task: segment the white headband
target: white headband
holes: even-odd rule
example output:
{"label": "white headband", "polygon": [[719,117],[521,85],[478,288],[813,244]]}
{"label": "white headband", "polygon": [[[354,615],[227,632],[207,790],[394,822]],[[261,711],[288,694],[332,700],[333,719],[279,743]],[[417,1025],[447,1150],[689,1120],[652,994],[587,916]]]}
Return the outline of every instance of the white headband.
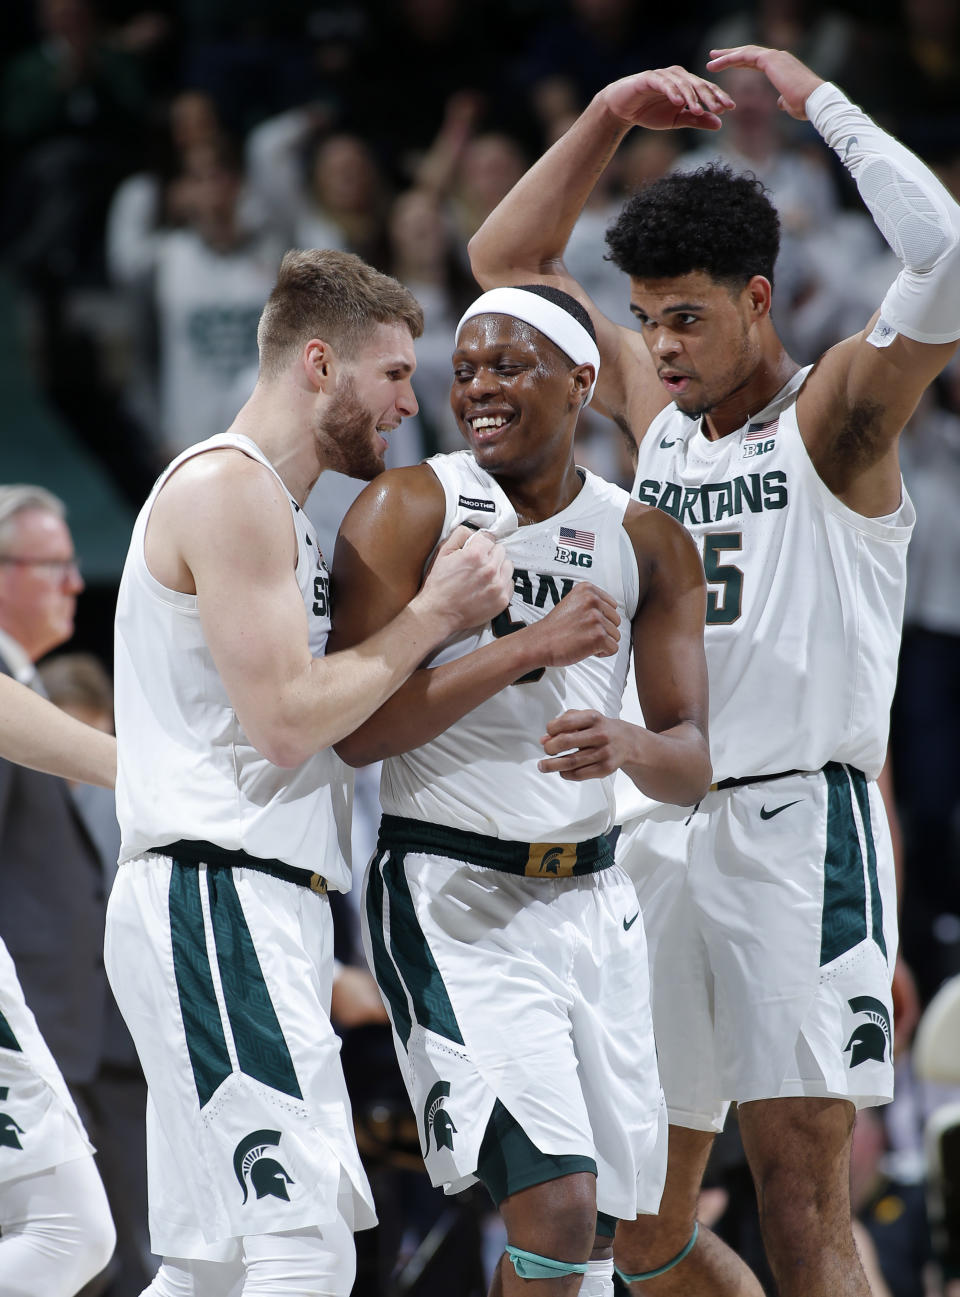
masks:
{"label": "white headband", "polygon": [[482,294],[466,311],[457,325],[455,341],[459,342],[460,333],[466,322],[476,316],[486,314],[506,315],[530,324],[554,342],[576,364],[591,364],[594,369],[594,378],[583,405],[588,404],[593,395],[600,367],[600,355],[596,344],[584,327],[566,310],[536,293],[527,290],[510,287],[499,287]]}

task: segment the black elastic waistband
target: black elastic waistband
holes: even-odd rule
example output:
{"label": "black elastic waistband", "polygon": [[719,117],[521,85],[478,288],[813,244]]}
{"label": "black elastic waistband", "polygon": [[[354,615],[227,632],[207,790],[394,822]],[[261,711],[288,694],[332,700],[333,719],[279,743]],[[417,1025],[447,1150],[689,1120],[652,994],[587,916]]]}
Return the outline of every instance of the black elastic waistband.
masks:
{"label": "black elastic waistband", "polygon": [[787,771],[758,775],[724,779],[710,785],[709,791],[718,791],[730,788],[775,780],[795,775],[813,772],[794,769]]}
{"label": "black elastic waistband", "polygon": [[593,874],[612,866],[614,859],[608,840],[602,836],[575,843],[525,843],[502,839],[427,822],[390,815],[382,815],[377,848],[440,855],[482,867],[521,876],[553,879]]}
{"label": "black elastic waistband", "polygon": [[[817,771],[793,769],[785,771],[767,774],[725,779],[711,785],[709,791],[716,791],[758,783],[776,780],[796,775],[820,773]],[[836,770],[845,768],[860,775],[865,778],[857,768],[837,762],[831,761],[824,766],[822,770]]]}
{"label": "black elastic waistband", "polygon": [[328,891],[328,883],[324,876],[279,860],[255,857],[241,850],[229,850],[203,840],[182,840],[148,850],[154,853],[170,857],[178,864],[194,866],[202,864],[211,869],[240,867],[255,870],[303,887],[322,895]]}

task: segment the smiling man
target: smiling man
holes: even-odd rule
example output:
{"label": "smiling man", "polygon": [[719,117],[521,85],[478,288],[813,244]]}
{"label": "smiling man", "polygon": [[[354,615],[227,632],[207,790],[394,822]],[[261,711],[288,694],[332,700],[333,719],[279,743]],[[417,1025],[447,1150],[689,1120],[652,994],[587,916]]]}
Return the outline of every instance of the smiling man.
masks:
{"label": "smiling man", "polygon": [[[535,287],[487,293],[469,309],[458,327],[451,403],[469,449],[385,474],[360,495],[342,525],[333,565],[338,594],[334,644],[347,647],[380,630],[417,591],[434,553],[460,523],[495,537],[515,567],[511,606],[478,629],[451,638],[337,750],[353,765],[383,758],[381,837],[365,883],[365,943],[389,1010],[430,1176],[451,1193],[481,1179],[507,1222],[508,1248],[492,1292],[566,1294],[598,1297],[612,1284],[612,1218],[657,1210],[662,1183],[664,1121],[646,994],[646,952],[634,892],[603,837],[612,825],[612,773],[620,767],[647,793],[670,803],[701,797],[709,780],[703,650],[704,584],[695,547],[677,523],[575,465],[573,447],[576,418],[594,389],[599,359],[588,316],[569,295]],[[619,701],[632,653],[647,729],[618,720]]]}
{"label": "smiling man", "polygon": [[563,267],[563,248],[596,179],[631,126],[716,128],[732,101],[717,86],[678,67],[636,74],[609,85],[493,212],[470,245],[473,271],[485,286],[539,280],[577,295],[595,321],[603,364],[597,400],[637,447],[636,497],[682,521],[701,548],[709,591],[706,633],[715,786],[692,808],[642,806],[628,787],[617,857],[634,877],[650,939],[654,1022],[670,1122],[670,1163],[661,1214],[620,1226],[616,1250],[623,1277],[651,1296],[760,1297],[757,1279],[717,1237],[696,1225],[697,1197],[709,1150],[731,1100],[737,1100],[741,1133],[758,1191],[764,1242],[782,1297],[868,1297],[850,1225],[849,1159],[855,1107],[889,1101],[893,1085],[891,977],[896,950],[896,911],[889,835],[876,779],[884,760],[903,609],[906,550],[915,515],[900,478],[897,438],[925,388],[953,355],[960,332],[960,208],[927,168],[831,86],[786,52],[750,46],[716,53],[708,69],[751,68],[769,79],[791,117],[810,120],[855,179],[870,213],[902,262],[902,271],[865,328],[802,369],[784,350],[769,313],[778,219],[758,180],[716,168],[667,176],[632,196],[607,235],[612,259],[626,273],[637,331],[616,327],[596,310]]}
{"label": "smiling man", "polygon": [[116,626],[117,796],[123,847],[108,914],[106,960],[116,999],[132,1033],[147,1080],[151,1243],[164,1262],[148,1291],[156,1297],[218,1297],[239,1292],[347,1297],[355,1272],[352,1230],[375,1223],[370,1192],[357,1152],[336,1037],[329,1022],[333,951],[328,889],[348,889],[350,779],[330,746],[367,718],[440,642],[503,611],[511,588],[511,565],[490,539],[459,528],[444,546],[424,587],[381,630],[348,652],[326,655],[331,601],[328,571],[302,504],[325,467],[371,478],[382,470],[386,434],[417,409],[410,383],[423,314],[408,290],[347,253],[289,252],[259,324],[260,375],[254,392],[228,431],[186,450],[162,474],[136,522],[119,594]]}

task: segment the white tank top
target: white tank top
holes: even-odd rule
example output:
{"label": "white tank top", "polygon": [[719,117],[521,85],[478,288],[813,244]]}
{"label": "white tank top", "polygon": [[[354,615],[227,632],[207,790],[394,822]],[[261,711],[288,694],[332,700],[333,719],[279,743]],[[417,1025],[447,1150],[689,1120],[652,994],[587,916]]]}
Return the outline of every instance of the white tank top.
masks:
{"label": "white tank top", "polygon": [[[150,574],[144,558],[144,532],[157,494],[171,473],[189,457],[226,446],[240,450],[281,480],[257,446],[244,436],[225,433],[193,446],[177,457],[159,478],[136,521],[118,595],[115,642],[115,682],[118,749],[117,811],[122,834],[121,861],[181,839],[208,841],[224,848],[301,867],[326,876],[330,887],[346,891],[350,885],[349,833],[352,774],[331,749],[322,750],[293,770],[272,765],[252,745],[240,725],[203,636],[196,596],[169,590]],[[330,629],[328,572],[312,525],[289,494],[298,550],[295,573],[308,615],[310,653],[322,656]]]}
{"label": "white tank top", "polygon": [[546,616],[573,584],[587,579],[616,599],[621,619],[619,652],[612,658],[592,657],[567,668],[545,668],[538,678],[514,684],[487,700],[427,744],[384,762],[380,799],[384,812],[510,840],[526,842],[579,842],[605,832],[611,827],[614,807],[612,778],[574,783],[536,769],[547,722],[569,709],[593,709],[616,717],[630,660],[631,624],[637,606],[639,579],[633,546],[621,523],[630,495],[582,469],[583,487],[567,509],[537,524],[519,527],[516,512],[495,479],[479,468],[468,450],[427,460],[443,486],[447,506],[440,541],[463,522],[491,531],[503,544],[514,565],[514,593],[508,610],[492,623],[447,642],[430,658],[430,666],[452,661],[508,632],[509,623],[531,623]]}
{"label": "white tank top", "polygon": [[[889,519],[867,518],[843,505],[819,477],[800,438],[795,401],[809,368],[796,373],[770,404],[736,432],[712,442],[702,434],[700,424],[671,405],[654,420],[641,443],[632,495],[673,515],[696,537],[704,563],[709,597],[705,637],[710,693],[710,740],[715,780],[799,769],[815,771],[831,760],[849,763],[874,779],[884,763],[905,596],[906,552],[916,515],[905,489],[899,510]],[[642,808],[635,787],[624,778],[618,779],[618,820]]]}

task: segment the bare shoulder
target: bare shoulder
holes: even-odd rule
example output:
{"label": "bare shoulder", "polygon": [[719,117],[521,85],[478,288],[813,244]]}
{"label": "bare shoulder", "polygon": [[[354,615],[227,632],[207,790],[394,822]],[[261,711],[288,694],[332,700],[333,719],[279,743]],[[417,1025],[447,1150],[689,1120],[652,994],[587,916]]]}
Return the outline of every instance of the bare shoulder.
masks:
{"label": "bare shoulder", "polygon": [[145,556],[150,571],[164,586],[187,593],[195,593],[195,578],[200,569],[227,560],[233,565],[277,561],[288,562],[295,554],[296,543],[287,494],[274,473],[242,451],[227,447],[192,456],[172,474],[159,491],[146,529]]}
{"label": "bare shoulder", "polygon": [[435,474],[425,465],[384,471],[363,489],[342,521],[336,542],[332,570],[335,595],[333,629],[327,649],[334,651],[356,644],[379,629],[415,595],[420,586],[426,563],[441,533],[445,512],[445,494]]}
{"label": "bare shoulder", "polygon": [[631,500],[624,514],[623,525],[633,544],[639,564],[646,563],[649,568],[667,566],[679,569],[694,564],[702,579],[702,566],[696,544],[687,530],[671,516],[662,510],[635,500]]}
{"label": "bare shoulder", "polygon": [[264,465],[242,451],[231,447],[223,447],[192,456],[173,473],[158,493],[152,516],[183,516],[192,527],[203,529],[240,520],[256,528],[262,510],[272,511],[276,507],[288,508],[286,492],[275,474]]}
{"label": "bare shoulder", "polygon": [[429,532],[435,540],[442,526],[445,510],[445,497],[443,488],[435,473],[424,463],[415,466],[386,470],[367,485],[347,512],[340,529],[340,536],[359,541],[366,532],[380,533],[386,528],[395,535],[399,528],[405,535],[410,531],[420,534]]}

